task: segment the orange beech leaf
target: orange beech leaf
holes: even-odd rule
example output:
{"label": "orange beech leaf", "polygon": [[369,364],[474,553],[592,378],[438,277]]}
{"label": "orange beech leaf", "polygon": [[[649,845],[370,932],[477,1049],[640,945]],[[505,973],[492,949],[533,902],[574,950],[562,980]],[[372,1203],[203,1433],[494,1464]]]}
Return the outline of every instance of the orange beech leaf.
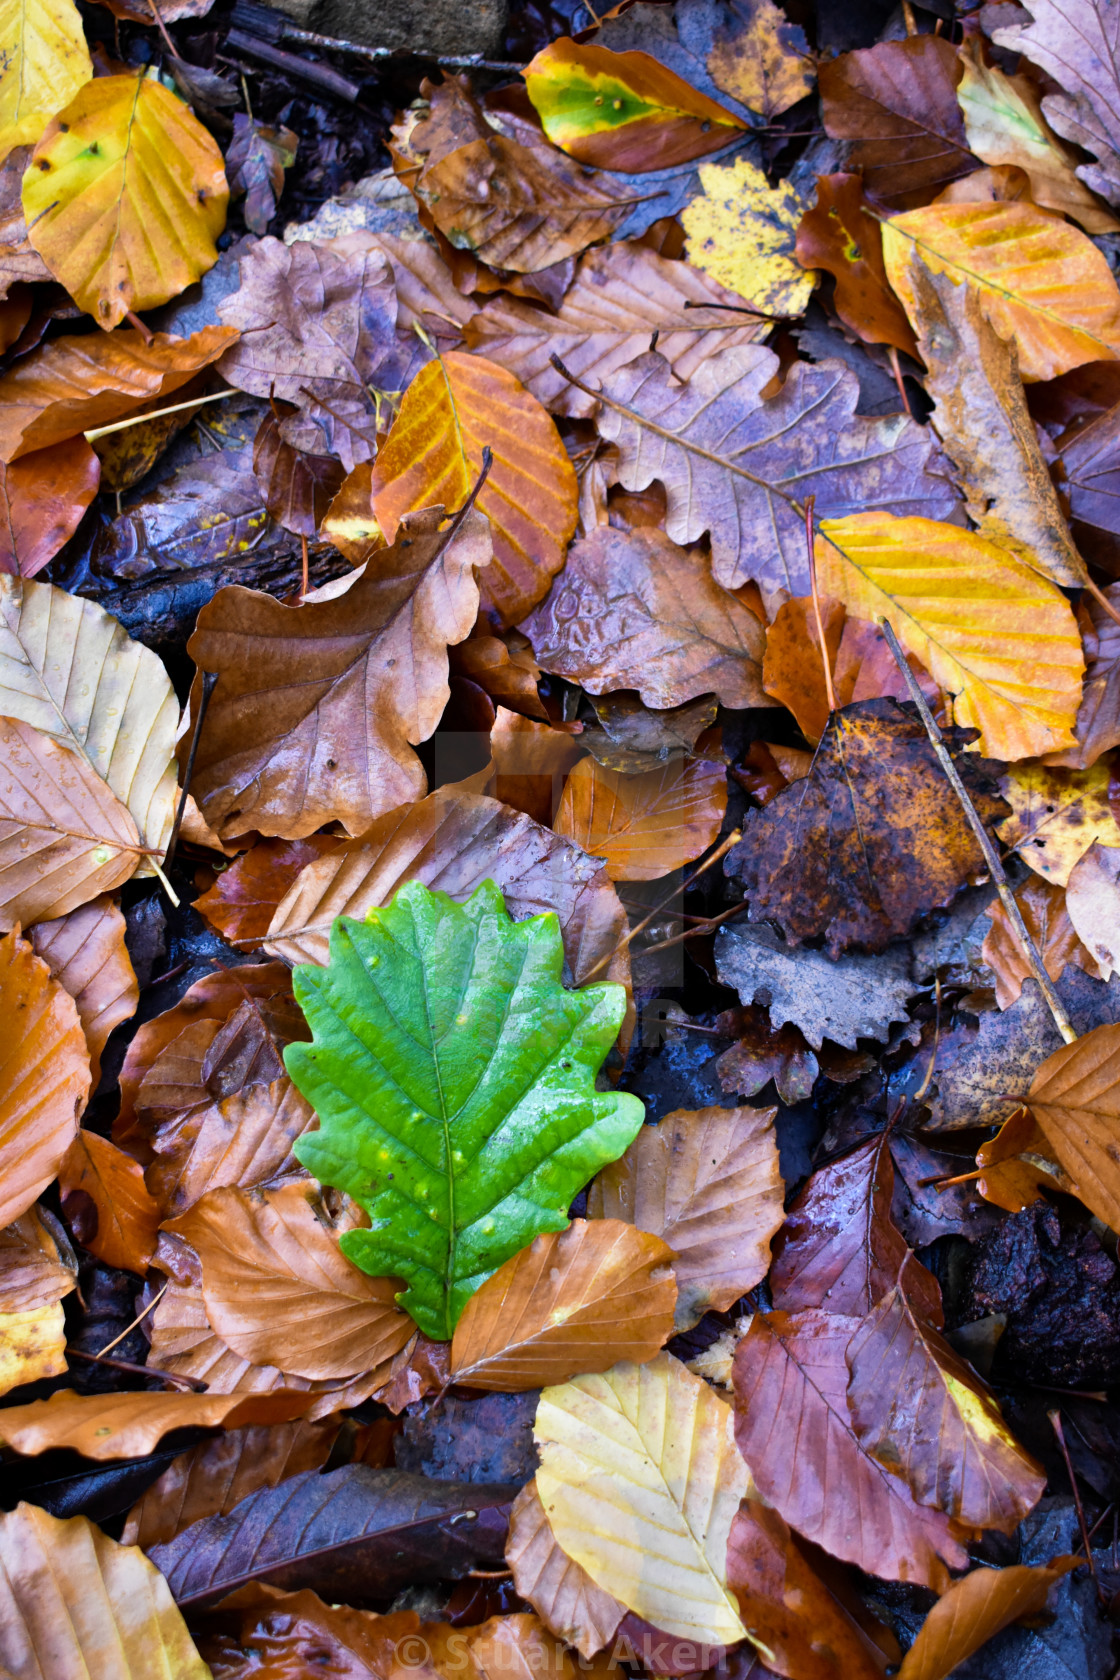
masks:
{"label": "orange beech leaf", "polygon": [[73,535],[99,488],[100,460],[83,437],[74,437],[0,466],[0,570],[29,578],[35,576]]}
{"label": "orange beech leaf", "polygon": [[917,348],[914,332],[900,303],[886,278],[880,221],[867,208],[863,193],[863,177],[857,173],[837,173],[817,177],[817,203],[803,214],[797,233],[796,256],[806,269],[824,269],[835,277],[835,309],[842,322],[864,342],[888,344],[913,356]]}
{"label": "orange beech leaf", "polygon": [[203,1298],[208,1318],[216,1333],[234,1352],[258,1365],[274,1364],[295,1375],[319,1380],[355,1376],[388,1364],[415,1334],[415,1324],[394,1300],[402,1287],[400,1280],[370,1277],[347,1259],[338,1246],[338,1230],[313,1203],[314,1189],[306,1181],[250,1191],[227,1187],[208,1192],[168,1228],[188,1241],[201,1262]]}
{"label": "orange beech leaf", "polygon": [[993,1394],[935,1330],[919,1322],[900,1283],[875,1307],[854,1334],[846,1352],[851,1375],[847,1394],[853,1428],[862,1448],[894,1474],[902,1477],[919,1503],[942,1511],[967,1528],[997,1528],[1009,1534],[1037,1503],[1047,1483],[1044,1471],[1009,1434]]}
{"label": "orange beech leaf", "polygon": [[77,1261],[64,1233],[52,1214],[38,1207],[33,1207],[0,1231],[0,1314],[24,1313],[53,1304],[75,1288],[77,1280]]}
{"label": "orange beech leaf", "polygon": [[194,906],[227,941],[245,947],[263,941],[277,907],[307,864],[337,848],[341,841],[337,836],[314,834],[300,840],[261,840],[217,876],[214,886],[194,900]]}
{"label": "orange beech leaf", "polygon": [[887,1471],[860,1448],[852,1427],[847,1401],[848,1371],[844,1351],[861,1322],[858,1318],[810,1309],[799,1313],[756,1314],[735,1355],[736,1440],[761,1494],[800,1534],[839,1558],[887,1579],[917,1582],[942,1592],[950,1580],[946,1568],[964,1568],[969,1560],[946,1515],[917,1505],[902,1478]]}
{"label": "orange beech leaf", "polygon": [[[804,1308],[819,1308],[842,1315],[865,1316],[893,1287],[910,1250],[890,1215],[895,1179],[886,1133],[816,1170],[799,1193],[776,1240],[770,1283],[775,1306],[793,1314]],[[931,1323],[943,1324],[940,1289],[932,1274],[912,1260],[905,1275],[908,1294]]]}
{"label": "orange beech leaf", "polygon": [[139,332],[128,328],[109,334],[58,337],[16,361],[0,378],[0,459],[9,462],[125,417],[152,398],[169,396],[219,357],[237,337],[235,329],[209,325],[185,340],[157,333],[148,345]]}
{"label": "orange beech leaf", "polygon": [[728,1541],[728,1580],[752,1640],[779,1673],[796,1675],[799,1680],[882,1680],[888,1671],[886,1659],[819,1576],[781,1514],[748,1494],[736,1515]]}
{"label": "orange beech leaf", "polygon": [[[343,593],[288,606],[265,593],[234,585],[221,589],[201,612],[187,649],[200,670],[219,673],[195,763],[192,787],[203,816],[223,839],[257,828],[262,834],[301,839],[334,819],[356,835],[403,801],[422,796],[427,780],[413,746],[431,735],[449,697],[447,646],[467,637],[480,607],[478,573],[492,553],[486,521],[473,510],[459,529],[443,524],[443,509],[430,507],[407,515],[392,547],[379,551]],[[201,674],[192,689],[194,706],[201,697]]]}
{"label": "orange beech leaf", "polygon": [[107,896],[91,901],[62,918],[38,923],[27,936],[36,952],[46,962],[52,974],[75,999],[89,1049],[94,1086],[99,1078],[101,1053],[113,1029],[134,1014],[140,997],[136,977],[125,943],[126,920],[115,902]]}
{"label": "orange beech leaf", "polygon": [[679,1294],[676,1310],[676,1330],[688,1329],[708,1310],[725,1310],[765,1276],[770,1264],[770,1240],[783,1223],[783,1187],[774,1130],[775,1109],[740,1107],[673,1111],[654,1126],[645,1126],[620,1160],[602,1170],[589,1188],[587,1209],[590,1219],[624,1219],[664,1239],[672,1251]]}
{"label": "orange beech leaf", "polygon": [[494,775],[486,784],[490,795],[530,817],[544,828],[550,829],[560,800],[567,773],[585,753],[579,738],[551,725],[518,715],[504,706],[498,706],[490,735],[490,749]]}
{"label": "orange beech leaf", "polygon": [[1039,1066],[1033,1077],[1027,1102],[1055,1157],[1068,1175],[1073,1193],[1111,1229],[1120,1229],[1120,1164],[1117,1159],[1117,1124],[1120,1119],[1120,1025],[1101,1025],[1057,1050]]}
{"label": "orange beech leaf", "polygon": [[107,1265],[144,1274],[152,1260],[160,1217],[159,1206],[146,1188],[142,1165],[108,1140],[88,1130],[80,1130],[59,1167],[59,1185],[64,1214],[79,1243]]}
{"label": "orange beech leaf", "polygon": [[388,541],[394,541],[403,515],[439,502],[452,511],[463,504],[481,470],[483,448],[491,448],[494,462],[477,500],[478,509],[490,519],[495,558],[482,577],[483,605],[495,610],[503,624],[516,624],[546,594],[553,576],[559,571],[576,525],[578,493],[576,475],[551,417],[511,373],[480,356],[450,352],[423,368],[408,388],[395,422],[371,469],[372,509]]}
{"label": "orange beech leaf", "polygon": [[492,635],[476,634],[449,651],[449,662],[453,674],[467,678],[482,687],[498,707],[507,707],[520,714],[547,721],[547,714],[538,692],[540,670],[527,637],[515,631],[508,633],[508,641]]}
{"label": "orange beech leaf", "polygon": [[[1014,894],[1028,931],[1039,949],[1047,972],[1055,982],[1070,962],[1096,978],[1098,966],[1093,955],[1081,942],[1066,905],[1066,888],[1032,875]],[[1000,1009],[1007,1009],[1020,995],[1022,984],[1033,972],[1023,952],[1022,942],[998,898],[984,910],[993,924],[983,940],[981,958],[994,972],[996,979],[996,998]]]}
{"label": "orange beech leaf", "polygon": [[377,549],[386,546],[383,533],[372,512],[371,497],[371,462],[361,460],[345,478],[330,504],[319,528],[319,538],[333,545],[351,565],[358,566],[368,561]]}
{"label": "orange beech leaf", "polygon": [[89,1056],[75,1003],[15,929],[0,939],[0,1229],[26,1212],[55,1177],[75,1134],[91,1088]]}
{"label": "orange beech leaf", "polygon": [[672,1333],[677,1290],[672,1271],[673,1253],[664,1241],[616,1218],[575,1219],[564,1232],[541,1235],[492,1274],[469,1300],[456,1327],[451,1348],[450,1380],[485,1389],[520,1392],[564,1381],[581,1373],[605,1370],[622,1358],[640,1363],[653,1357]]}
{"label": "orange beech leaf", "polygon": [[206,1427],[283,1422],[306,1414],[309,1402],[306,1393],[284,1392],[245,1395],[133,1392],[83,1395],[66,1388],[48,1398],[5,1410],[0,1417],[0,1439],[19,1453],[31,1456],[63,1445],[89,1458],[103,1460],[144,1456],[154,1450],[165,1433],[185,1427]]}
{"label": "orange beech leaf", "polygon": [[1014,1565],[1001,1569],[979,1567],[954,1582],[929,1612],[898,1672],[898,1680],[945,1680],[949,1674],[1005,1627],[1021,1618],[1039,1614],[1046,1609],[1048,1594],[1055,1583],[1085,1560],[1076,1556],[1055,1557],[1047,1566]]}
{"label": "orange beech leaf", "polygon": [[626,1613],[625,1607],[595,1581],[556,1542],[534,1478],[524,1486],[511,1507],[506,1556],[519,1595],[531,1604],[551,1632],[575,1647],[586,1660],[609,1644]]}
{"label": "orange beech leaf", "polygon": [[1029,1111],[1023,1106],[1004,1122],[996,1136],[976,1150],[976,1164],[983,1170],[977,1179],[977,1188],[985,1199],[1011,1212],[1018,1212],[1042,1199],[1042,1187],[1062,1188],[1062,1172],[1052,1158],[1051,1146]]}
{"label": "orange beech leaf", "polygon": [[1088,236],[1052,213],[1029,203],[945,203],[910,211],[883,223],[883,246],[888,278],[913,322],[916,312],[910,265],[915,254],[935,274],[945,273],[978,287],[988,316],[999,335],[1016,343],[1021,375],[1025,381],[1052,379],[1086,362],[1115,359],[1120,353],[1120,291],[1105,259]]}
{"label": "orange beech leaf", "polygon": [[0,1669],[23,1680],[76,1680],[87,1675],[112,1680],[158,1674],[179,1680],[209,1680],[210,1671],[198,1653],[165,1579],[138,1549],[117,1544],[84,1515],[61,1520],[26,1502],[0,1517]]}
{"label": "orange beech leaf", "polygon": [[717,839],[728,803],[726,773],[723,763],[704,758],[672,761],[661,768],[635,775],[612,772],[586,757],[569,773],[555,821],[556,832],[604,860],[611,880],[648,880],[663,876],[700,855]]}
{"label": "orange beech leaf", "polygon": [[325,1465],[338,1433],[338,1420],[330,1419],[318,1423],[300,1419],[290,1422],[230,1429],[216,1438],[205,1441],[174,1460],[130,1510],[122,1532],[122,1544],[144,1548],[166,1542],[194,1522],[211,1515],[228,1513],[238,1502],[260,1487],[277,1485],[289,1477]]}

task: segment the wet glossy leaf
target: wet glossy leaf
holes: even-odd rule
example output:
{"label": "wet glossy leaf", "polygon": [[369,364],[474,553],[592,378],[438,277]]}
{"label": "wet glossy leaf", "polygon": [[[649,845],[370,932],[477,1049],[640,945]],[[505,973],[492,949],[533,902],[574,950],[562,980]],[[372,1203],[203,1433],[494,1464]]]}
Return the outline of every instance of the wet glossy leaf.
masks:
{"label": "wet glossy leaf", "polygon": [[261,840],[219,874],[213,886],[194,901],[195,907],[230,943],[240,943],[242,947],[263,941],[277,908],[307,864],[336,849],[341,842],[331,835],[312,835],[300,840]]}
{"label": "wet glossy leaf", "polygon": [[276,536],[263,491],[253,471],[251,450],[245,448],[217,453],[174,472],[164,484],[144,494],[96,535],[90,561],[94,570],[117,583],[155,573],[189,572],[225,561],[239,562],[256,551],[264,551]]}
{"label": "wet glossy leaf", "polygon": [[1076,1556],[1054,1558],[1048,1566],[1013,1565],[1004,1569],[977,1568],[955,1582],[929,1612],[899,1671],[899,1680],[945,1680],[948,1675],[1010,1623],[1045,1610],[1051,1587],[1078,1564]]}

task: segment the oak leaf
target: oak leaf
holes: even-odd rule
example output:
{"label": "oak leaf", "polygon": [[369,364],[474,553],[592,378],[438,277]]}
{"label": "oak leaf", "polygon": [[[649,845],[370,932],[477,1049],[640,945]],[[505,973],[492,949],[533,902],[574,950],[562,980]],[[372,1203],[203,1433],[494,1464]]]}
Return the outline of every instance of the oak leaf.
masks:
{"label": "oak leaf", "polygon": [[412,1320],[395,1306],[396,1279],[372,1278],[345,1259],[329,1218],[313,1206],[306,1182],[249,1190],[227,1187],[208,1192],[168,1228],[188,1241],[201,1262],[203,1298],[208,1318],[218,1336],[236,1353],[257,1365],[275,1364],[291,1374],[316,1379],[354,1376],[389,1363],[415,1333]]}
{"label": "oak leaf", "polygon": [[92,314],[102,328],[110,331],[127,313],[163,305],[217,262],[216,239],[224,227],[228,193],[221,155],[215,140],[178,98],[149,76],[126,74],[89,80],[50,122],[36,145],[22,190],[31,243],[81,308]]}
{"label": "oak leaf", "polygon": [[846,518],[824,520],[814,548],[821,591],[841,599],[853,614],[875,622],[888,617],[904,649],[918,657],[941,687],[953,694],[955,723],[981,729],[978,751],[1008,762],[1071,745],[1084,665],[1081,643],[1071,608],[1056,586],[1006,551],[975,533],[925,518],[899,519],[888,513],[859,513]]}
{"label": "oak leaf", "polygon": [[531,1604],[551,1632],[575,1647],[586,1660],[609,1644],[626,1613],[625,1606],[590,1577],[581,1565],[568,1556],[556,1541],[534,1479],[526,1484],[513,1502],[505,1554],[518,1594]]}
{"label": "oak leaf", "polygon": [[407,391],[399,413],[371,471],[372,509],[388,541],[394,541],[404,515],[437,502],[454,509],[463,504],[480,472],[484,448],[491,448],[493,461],[476,503],[490,521],[495,555],[482,581],[484,605],[495,610],[503,624],[515,624],[541,599],[559,568],[576,525],[578,490],[574,470],[552,419],[510,373],[480,356],[451,352],[421,370]]}
{"label": "oak leaf", "polygon": [[659,878],[702,854],[718,837],[727,806],[727,782],[723,762],[702,757],[672,761],[658,768],[632,776],[608,770],[589,757],[578,762],[568,776],[554,823],[555,831],[604,861],[611,880],[645,880]]}
{"label": "oak leaf", "polygon": [[125,1680],[160,1672],[179,1680],[210,1680],[210,1669],[200,1656],[165,1580],[138,1549],[117,1544],[84,1515],[61,1520],[30,1504],[23,1503],[0,1517],[0,1666],[21,1679],[50,1675],[62,1680],[95,1673],[107,1680]]}
{"label": "oak leaf", "polygon": [[0,463],[0,570],[32,578],[46,565],[73,534],[98,490],[101,463],[85,438],[73,438],[5,464]]}
{"label": "oak leaf", "polygon": [[760,345],[726,350],[707,359],[684,385],[676,380],[658,352],[646,352],[605,383],[600,433],[619,448],[618,478],[628,490],[644,490],[655,478],[664,483],[668,499],[666,534],[683,545],[711,532],[713,576],[728,590],[754,579],[769,593],[781,587],[801,596],[810,592],[803,517],[770,487],[779,483],[790,497],[814,496],[820,518],[844,517],[850,509],[875,507],[901,514],[914,508],[949,519],[958,505],[933,438],[902,414],[875,420],[856,415],[858,379],[836,360],[793,364],[779,393],[763,402],[761,393],[779,370],[773,353]]}
{"label": "oak leaf", "polygon": [[140,997],[137,980],[125,942],[126,922],[119,908],[110,897],[96,899],[58,920],[39,922],[29,933],[30,942],[53,975],[75,999],[89,1050],[94,1086],[99,1079],[101,1054],[113,1029],[134,1014]]}
{"label": "oak leaf", "polygon": [[835,279],[834,307],[842,323],[866,342],[887,344],[912,355],[916,349],[913,328],[886,278],[880,225],[865,204],[861,175],[841,172],[817,177],[817,203],[804,212],[796,233],[796,259],[807,269],[826,269]]}
{"label": "oak leaf", "polygon": [[676,1331],[691,1328],[708,1310],[725,1311],[766,1275],[770,1260],[770,1241],[783,1222],[783,1187],[774,1132],[775,1109],[736,1107],[678,1110],[664,1116],[657,1126],[645,1126],[620,1160],[603,1169],[588,1190],[587,1212],[591,1219],[624,1219],[664,1240],[674,1253],[678,1293]]}
{"label": "oak leaf", "polygon": [[262,943],[278,907],[306,865],[336,849],[341,842],[336,836],[317,834],[298,840],[260,840],[218,875],[214,885],[194,900],[194,907],[229,942],[244,947]]}
{"label": "oak leaf", "polygon": [[303,1393],[281,1391],[269,1394],[220,1394],[129,1392],[84,1395],[65,1388],[44,1399],[5,1409],[0,1422],[0,1438],[19,1454],[34,1455],[63,1446],[95,1460],[141,1457],[153,1451],[165,1434],[186,1427],[236,1427],[243,1424],[285,1422],[306,1412],[309,1398]]}
{"label": "oak leaf", "polygon": [[22,1313],[54,1304],[76,1287],[78,1262],[62,1229],[52,1214],[39,1207],[33,1206],[0,1231],[0,1314]]}
{"label": "oak leaf", "polygon": [[1050,1588],[1082,1561],[1073,1556],[1055,1558],[1046,1566],[1013,1565],[999,1570],[981,1566],[955,1581],[928,1613],[898,1672],[898,1680],[946,1680],[947,1676],[1010,1623],[1045,1611]]}
{"label": "oak leaf", "polygon": [[749,1474],[735,1450],[728,1403],[669,1354],[664,1352],[647,1365],[621,1363],[602,1375],[587,1375],[542,1392],[533,1430],[542,1458],[535,1485],[557,1542],[600,1588],[668,1635],[730,1645],[746,1635],[726,1575],[727,1538]]}
{"label": "oak leaf", "polygon": [[332,819],[359,834],[380,814],[424,793],[425,773],[411,746],[430,736],[448,698],[446,645],[466,637],[479,611],[478,569],[488,562],[490,544],[484,520],[476,513],[441,531],[442,509],[408,515],[394,545],[377,553],[344,595],[290,607],[263,593],[229,585],[201,610],[188,650],[200,670],[220,673],[195,762],[193,790],[206,821],[224,838],[252,830],[293,840],[308,835]]}
{"label": "oak leaf", "polygon": [[[1094,917],[1094,944],[1086,948],[1067,908],[1067,893],[1052,883],[1030,877],[1015,893],[1016,902],[1051,979],[1056,981],[1071,961],[1090,974],[1097,974],[1096,938],[1108,927]],[[1022,983],[1034,972],[1024,953],[1020,937],[998,899],[985,910],[993,925],[982,942],[981,958],[995,974],[997,1005],[1004,1010],[1020,996]],[[1110,976],[1102,972],[1099,977],[1106,979]]]}
{"label": "oak leaf", "polygon": [[854,1334],[846,1352],[851,1375],[847,1393],[853,1428],[862,1448],[894,1474],[902,1477],[921,1506],[939,1509],[967,1528],[996,1528],[1009,1534],[1037,1503],[1047,1483],[1044,1471],[1009,1434],[993,1394],[935,1330],[920,1321],[907,1297],[905,1271],[901,1282],[875,1306]]}
{"label": "oak leaf", "polygon": [[997,827],[1003,847],[1016,851],[1035,872],[1059,887],[1067,885],[1073,868],[1094,844],[1120,849],[1120,831],[1109,802],[1110,766],[1099,760],[1086,770],[1053,767],[1038,762],[1011,766],[999,786],[1013,810]]}
{"label": "oak leaf", "polygon": [[160,1209],[146,1187],[142,1165],[113,1143],[91,1131],[80,1130],[59,1167],[59,1185],[64,1215],[81,1245],[106,1265],[144,1274],[153,1258],[160,1219]]}
{"label": "oak leaf", "polygon": [[765,315],[796,316],[805,309],[815,283],[815,275],[805,273],[795,254],[798,227],[804,207],[799,194],[788,179],[771,188],[763,169],[741,155],[724,164],[714,162],[699,166],[702,191],[680,211],[688,259],[719,283],[746,299],[753,308]]}
{"label": "oak leaf", "polygon": [[812,58],[803,28],[789,20],[773,0],[739,0],[726,23],[717,29],[705,63],[715,82],[752,111],[772,121],[812,91],[815,77]]}
{"label": "oak leaf", "polygon": [[1116,1127],[1120,1112],[1120,1025],[1102,1025],[1058,1049],[1041,1063],[1034,1075],[1026,1102],[1046,1137],[1053,1154],[1069,1176],[1073,1193],[1102,1221],[1114,1229],[1120,1227],[1120,1165],[1117,1161]]}
{"label": "oak leaf", "polygon": [[933,274],[945,273],[977,287],[990,321],[1000,337],[1016,342],[1021,374],[1025,381],[1050,379],[1089,361],[1115,359],[1120,353],[1120,292],[1107,264],[1088,236],[1031,203],[944,203],[898,215],[883,224],[884,254],[889,281],[914,320],[914,298],[909,266],[916,255]]}

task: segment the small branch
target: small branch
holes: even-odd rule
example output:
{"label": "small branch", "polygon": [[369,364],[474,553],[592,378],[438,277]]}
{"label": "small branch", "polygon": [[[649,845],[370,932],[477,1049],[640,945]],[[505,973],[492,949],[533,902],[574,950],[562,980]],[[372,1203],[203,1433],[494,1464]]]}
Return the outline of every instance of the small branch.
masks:
{"label": "small branch", "polygon": [[150,347],[154,340],[154,333],[132,309],[125,311],[125,318],[129,323],[141,336],[146,346]]}
{"label": "small branch", "polygon": [[83,434],[87,442],[92,443],[105,436],[157,418],[194,408],[232,396],[242,394],[233,388],[230,388],[181,403],[135,415],[126,419],[87,431]]}
{"label": "small branch", "polygon": [[182,62],[181,55],[176,47],[174,42],[170,36],[163,18],[157,0],[147,0],[153,14],[153,18],[166,45],[173,58]]}
{"label": "small branch", "polygon": [[644,956],[673,947],[691,938],[711,932],[730,917],[740,913],[748,907],[749,901],[745,900],[732,906],[718,915],[707,919],[700,925],[693,927],[678,934],[643,948],[638,954]]}
{"label": "small branch", "polygon": [[1045,967],[1037,947],[1026,926],[1009,884],[997,851],[981,820],[953,762],[915,676],[911,669],[889,620],[884,617],[879,622],[899,670],[902,675],[921,718],[934,751],[958,799],[981,848],[1004,909],[1021,946],[1031,972],[1041,989],[1063,1040],[1068,1044],[1078,1038],[1064,1006]]}
{"label": "small branch", "polygon": [[809,496],[806,503],[805,515],[808,564],[813,607],[819,642],[830,719],[836,712],[837,707],[828,652],[826,643],[816,574],[814,540],[814,514],[815,496]]}
{"label": "small branch", "polygon": [[97,1358],[102,1358],[127,1337],[157,1305],[170,1286],[170,1282],[164,1284],[148,1304],[134,1320],[115,1338],[98,1352]]}
{"label": "small branch", "polygon": [[905,387],[904,378],[899,361],[899,354],[897,348],[892,345],[889,349],[889,357],[894,377],[905,411],[910,418],[914,418],[913,410]]}
{"label": "small branch", "polygon": [[219,678],[219,672],[203,672],[198,714],[195,720],[180,799],[173,827],[163,859],[163,871],[169,870],[174,857],[183,820],[202,729],[209,703]]}
{"label": "small branch", "polygon": [[742,837],[741,829],[734,829],[691,877],[659,904],[640,922],[624,936],[613,950],[599,960],[581,981],[581,985],[586,985],[603,969],[607,967],[617,954],[628,946],[637,935],[689,888],[708,870],[726,854]]}
{"label": "small branch", "polygon": [[157,1378],[167,1383],[197,1393],[207,1393],[208,1385],[200,1380],[169,1372],[162,1369],[88,1353],[68,1345],[65,1351],[67,1356],[128,1373]]}
{"label": "small branch", "polygon": [[1105,594],[1087,574],[1084,586],[1110,618],[1120,625],[1120,611],[1110,602]]}
{"label": "small branch", "polygon": [[1066,1442],[1059,1409],[1053,1409],[1047,1414],[1060,1448],[1070,1482],[1088,1567],[1093,1579],[1099,1603],[1103,1606],[1104,1599],[1094,1559],[1079,1488]]}

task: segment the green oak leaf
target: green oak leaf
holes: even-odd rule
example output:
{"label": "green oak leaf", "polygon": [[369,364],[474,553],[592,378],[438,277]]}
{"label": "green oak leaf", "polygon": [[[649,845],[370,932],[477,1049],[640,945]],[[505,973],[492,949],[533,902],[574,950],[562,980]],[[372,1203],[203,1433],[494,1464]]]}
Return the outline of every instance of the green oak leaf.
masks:
{"label": "green oak leaf", "polygon": [[568,991],[561,983],[563,951],[558,919],[552,912],[514,923],[494,882],[484,881],[464,905],[413,881],[402,887],[388,906],[370,911],[364,923],[340,916],[332,928],[328,966],[300,965],[294,971],[295,994],[312,1031],[312,1043],[289,1045],[284,1056],[292,1080],[319,1114],[321,1125],[296,1143],[296,1156],[319,1181],[346,1191],[369,1212],[372,1228],[347,1232],[339,1239],[345,1255],[368,1274],[403,1278],[409,1286],[398,1300],[428,1336],[449,1339],[468,1299],[495,1269],[541,1233],[565,1229],[572,1197],[600,1168],[621,1156],[642,1126],[644,1105],[633,1095],[597,1092],[594,1078],[620,1027],[625,1009],[625,988],[609,982]]}

